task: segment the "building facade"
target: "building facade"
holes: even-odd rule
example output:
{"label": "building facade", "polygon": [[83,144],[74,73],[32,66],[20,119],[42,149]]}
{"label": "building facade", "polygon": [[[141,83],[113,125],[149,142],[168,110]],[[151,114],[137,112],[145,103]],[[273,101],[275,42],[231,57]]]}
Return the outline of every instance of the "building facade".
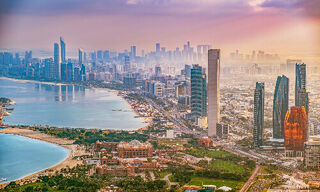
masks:
{"label": "building facade", "polygon": [[206,75],[204,71],[201,66],[197,65],[193,65],[193,67],[191,70],[191,116],[193,120],[196,120],[198,117],[207,115],[207,90]]}
{"label": "building facade", "polygon": [[61,37],[60,38],[61,55],[61,61],[62,63],[66,63],[66,45],[63,38]]}
{"label": "building facade", "polygon": [[283,75],[284,76],[278,76],[274,93],[273,108],[273,138],[278,139],[283,139],[284,137],[284,122],[286,114],[288,110],[289,100],[289,80],[287,77]]}
{"label": "building facade", "polygon": [[208,50],[208,136],[213,137],[217,136],[216,135],[216,126],[220,121],[220,49],[212,49]]}
{"label": "building facade", "polygon": [[258,82],[257,81],[256,86],[254,93],[254,126],[253,131],[254,147],[259,147],[262,145],[263,139],[264,118],[264,100],[265,94],[264,87],[264,83]]}
{"label": "building facade", "polygon": [[57,80],[61,80],[61,61],[60,48],[58,43],[54,43],[54,59],[55,75],[55,79]]}
{"label": "building facade", "polygon": [[143,158],[152,157],[153,153],[153,146],[149,143],[148,142],[144,143],[140,143],[139,141],[135,140],[132,141],[128,143],[126,142],[120,142],[117,146],[118,156],[121,158]]}
{"label": "building facade", "polygon": [[303,106],[301,107],[291,107],[291,111],[288,111],[285,118],[284,135],[284,142],[286,154],[287,157],[303,157],[304,147],[304,142],[306,142],[307,136],[307,117],[306,112]]}
{"label": "building facade", "polygon": [[304,149],[304,163],[305,167],[310,168],[320,168],[320,141],[312,141],[314,140],[305,142]]}

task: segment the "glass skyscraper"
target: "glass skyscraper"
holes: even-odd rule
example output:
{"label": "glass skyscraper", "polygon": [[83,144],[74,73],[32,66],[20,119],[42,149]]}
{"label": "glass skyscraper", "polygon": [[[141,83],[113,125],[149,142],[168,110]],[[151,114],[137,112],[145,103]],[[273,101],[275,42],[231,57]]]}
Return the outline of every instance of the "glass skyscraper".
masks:
{"label": "glass skyscraper", "polygon": [[57,80],[61,80],[61,61],[60,48],[58,43],[54,43],[54,61],[55,75],[55,79]]}
{"label": "glass skyscraper", "polygon": [[60,37],[60,41],[61,53],[61,61],[62,63],[66,63],[66,45],[62,37]]}
{"label": "glass skyscraper", "polygon": [[284,137],[284,122],[286,114],[288,110],[289,94],[289,80],[286,76],[282,75],[284,76],[278,76],[274,93],[273,108],[273,138],[278,139],[283,139]]}
{"label": "glass skyscraper", "polygon": [[264,118],[264,100],[265,94],[264,87],[264,83],[260,82],[256,82],[256,87],[254,93],[254,126],[253,131],[254,147],[260,147],[262,144],[263,140],[263,136]]}
{"label": "glass skyscraper", "polygon": [[202,116],[206,116],[207,114],[207,90],[206,75],[204,71],[201,66],[197,65],[193,65],[192,69],[191,70],[191,116],[193,120],[196,120],[196,118]]}

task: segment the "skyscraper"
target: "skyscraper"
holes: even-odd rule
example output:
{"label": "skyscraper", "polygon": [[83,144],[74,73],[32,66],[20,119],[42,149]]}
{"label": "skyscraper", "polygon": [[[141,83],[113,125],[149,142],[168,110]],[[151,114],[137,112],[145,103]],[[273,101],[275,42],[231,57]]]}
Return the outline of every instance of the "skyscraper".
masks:
{"label": "skyscraper", "polygon": [[130,51],[131,55],[131,57],[133,60],[136,56],[136,46],[131,46],[131,53]]}
{"label": "skyscraper", "polygon": [[286,153],[287,158],[288,157],[303,157],[304,145],[305,140],[306,142],[307,136],[307,117],[306,112],[304,106],[300,107],[291,107],[291,111],[288,111],[285,118],[284,131],[284,141]]}
{"label": "skyscraper", "polygon": [[283,139],[284,137],[284,122],[286,114],[288,110],[289,100],[289,80],[286,76],[282,75],[284,76],[278,76],[277,80],[274,94],[273,107],[273,138],[278,139]]}
{"label": "skyscraper", "polygon": [[61,61],[62,63],[66,63],[66,45],[63,38],[61,37],[60,38],[61,55]]}
{"label": "skyscraper", "polygon": [[74,75],[73,68],[73,64],[70,60],[67,65],[67,80],[69,81],[73,81],[73,73]]}
{"label": "skyscraper", "polygon": [[83,64],[84,60],[84,53],[82,49],[80,47],[78,50],[78,61],[80,66]]}
{"label": "skyscraper", "polygon": [[130,70],[130,57],[129,56],[125,56],[124,59],[124,67],[123,71],[125,72],[129,72]]}
{"label": "skyscraper", "polygon": [[307,118],[307,126],[309,121],[308,115],[309,117],[309,94],[306,89],[306,64],[298,64],[297,62],[296,67],[296,73],[295,92],[295,106],[298,107],[304,106],[306,112]]}
{"label": "skyscraper", "polygon": [[156,54],[159,54],[160,52],[160,43],[156,43]]}
{"label": "skyscraper", "polygon": [[54,58],[55,74],[55,79],[57,80],[61,80],[61,67],[60,63],[61,65],[60,49],[60,48],[58,43],[54,43]]}
{"label": "skyscraper", "polygon": [[299,100],[299,96],[298,94],[300,89],[305,89],[306,91],[306,64],[298,64],[297,62],[296,67],[296,74],[295,91],[295,106],[299,106],[298,104]]}
{"label": "skyscraper", "polygon": [[220,122],[220,49],[210,49],[208,52],[208,136],[212,137],[217,135],[216,134],[216,124]]}
{"label": "skyscraper", "polygon": [[258,82],[257,81],[256,86],[254,93],[254,126],[253,131],[254,147],[259,147],[262,145],[263,137],[264,117],[264,98],[265,94],[264,87],[264,83],[260,82]]}
{"label": "skyscraper", "polygon": [[193,67],[191,70],[191,116],[193,120],[196,120],[196,118],[202,116],[206,116],[207,114],[207,90],[206,75],[204,71],[201,66],[197,65],[193,65]]}
{"label": "skyscraper", "polygon": [[67,79],[67,64],[63,63],[61,63],[61,80],[66,81]]}

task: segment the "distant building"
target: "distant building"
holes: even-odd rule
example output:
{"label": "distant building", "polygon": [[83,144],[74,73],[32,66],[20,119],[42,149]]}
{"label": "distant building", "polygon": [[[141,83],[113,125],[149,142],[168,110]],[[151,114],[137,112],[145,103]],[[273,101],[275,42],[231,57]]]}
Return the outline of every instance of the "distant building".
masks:
{"label": "distant building", "polygon": [[124,59],[123,73],[124,72],[129,72],[131,67],[130,64],[130,57],[129,56],[125,56]]}
{"label": "distant building", "polygon": [[284,76],[278,76],[274,93],[273,108],[273,138],[278,139],[283,139],[284,137],[284,122],[286,114],[288,110],[289,100],[289,80],[286,76],[282,75]]}
{"label": "distant building", "polygon": [[61,61],[62,63],[66,63],[66,45],[63,38],[61,37],[60,38],[61,55]]}
{"label": "distant building", "polygon": [[194,121],[199,117],[202,116],[206,116],[207,114],[207,90],[206,75],[204,71],[201,66],[197,65],[193,65],[193,67],[191,70],[191,116]]}
{"label": "distant building", "polygon": [[82,49],[80,47],[78,50],[78,63],[81,67],[82,64],[84,64],[84,53]]}
{"label": "distant building", "polygon": [[290,74],[294,74],[295,67],[297,63],[301,63],[303,61],[296,59],[287,59],[287,61],[286,68],[288,73]]}
{"label": "distant building", "polygon": [[303,106],[301,107],[291,107],[291,111],[288,111],[285,119],[284,134],[284,140],[285,152],[287,157],[303,157],[304,147],[304,142],[306,141],[307,137],[307,117],[306,112],[304,107]]}
{"label": "distant building", "polygon": [[305,142],[304,147],[304,166],[308,168],[320,168],[320,139],[318,136],[316,139],[312,139],[309,141]]}
{"label": "distant building", "polygon": [[265,94],[264,87],[264,83],[258,82],[257,81],[256,86],[254,93],[254,126],[253,131],[254,147],[259,147],[262,145],[263,139],[264,118],[264,100]]}
{"label": "distant building", "polygon": [[216,124],[220,122],[220,49],[210,49],[208,52],[208,136],[211,137],[215,137],[216,135]]}
{"label": "distant building", "polygon": [[63,63],[61,63],[61,80],[66,81],[67,79],[67,64]]}
{"label": "distant building", "polygon": [[74,80],[73,77],[74,73],[73,69],[73,65],[72,62],[68,62],[67,65],[67,81],[73,81]]}
{"label": "distant building", "polygon": [[120,142],[117,146],[118,156],[121,158],[143,158],[152,157],[153,155],[153,146],[149,143],[148,142],[144,143],[140,143],[139,141],[135,140],[132,141],[128,143],[126,142]]}
{"label": "distant building", "polygon": [[60,48],[58,43],[54,43],[54,59],[55,75],[55,79],[57,80],[61,80],[61,63]]}

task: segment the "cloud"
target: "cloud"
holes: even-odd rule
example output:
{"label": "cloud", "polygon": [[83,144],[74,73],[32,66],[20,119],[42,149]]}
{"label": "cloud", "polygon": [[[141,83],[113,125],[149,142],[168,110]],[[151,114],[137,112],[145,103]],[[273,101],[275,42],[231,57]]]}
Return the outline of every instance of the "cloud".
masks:
{"label": "cloud", "polygon": [[261,7],[268,8],[281,9],[282,11],[284,10],[290,12],[296,12],[300,13],[301,12],[308,16],[316,17],[320,17],[320,0],[266,0],[265,2],[261,4]]}

